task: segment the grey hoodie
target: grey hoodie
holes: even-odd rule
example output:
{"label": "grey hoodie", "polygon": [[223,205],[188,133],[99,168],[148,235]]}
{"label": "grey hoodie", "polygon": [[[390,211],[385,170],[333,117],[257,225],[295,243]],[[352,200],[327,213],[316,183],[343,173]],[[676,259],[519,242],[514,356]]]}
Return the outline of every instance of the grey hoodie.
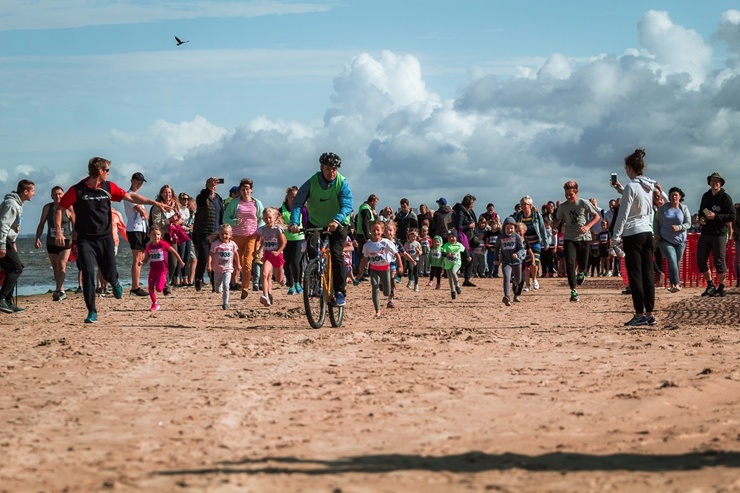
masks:
{"label": "grey hoodie", "polygon": [[18,194],[14,191],[6,195],[0,207],[0,250],[6,250],[7,242],[14,243],[18,234],[22,213],[23,202]]}
{"label": "grey hoodie", "polygon": [[656,181],[644,176],[637,176],[625,186],[623,192],[619,210],[613,230],[613,237],[615,241],[619,241],[624,236],[631,236],[642,233],[652,232],[653,220],[653,192],[655,188]]}

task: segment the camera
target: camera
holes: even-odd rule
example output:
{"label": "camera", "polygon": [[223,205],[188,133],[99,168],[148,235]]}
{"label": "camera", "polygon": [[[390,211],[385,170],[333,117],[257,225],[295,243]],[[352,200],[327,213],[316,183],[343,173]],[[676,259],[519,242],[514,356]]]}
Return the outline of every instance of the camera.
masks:
{"label": "camera", "polygon": [[218,178],[217,181],[218,184],[223,184],[225,183],[225,179],[223,178]]}

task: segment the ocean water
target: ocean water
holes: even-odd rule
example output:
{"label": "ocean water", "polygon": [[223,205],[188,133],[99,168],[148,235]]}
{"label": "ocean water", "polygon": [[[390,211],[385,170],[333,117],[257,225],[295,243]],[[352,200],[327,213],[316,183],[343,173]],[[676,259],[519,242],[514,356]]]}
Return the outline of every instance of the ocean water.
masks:
{"label": "ocean water", "polygon": [[[19,279],[17,287],[19,295],[26,295],[41,294],[53,291],[55,287],[52,270],[47,254],[44,235],[42,239],[42,245],[40,249],[36,249],[34,245],[35,240],[34,236],[21,236],[17,241],[19,259],[24,265],[24,270]],[[130,269],[132,260],[131,253],[128,243],[122,241],[119,247],[117,257],[117,265],[121,284],[126,287],[131,285]],[[71,262],[67,266],[67,273],[65,285],[65,289],[77,289],[78,270],[75,263]]]}

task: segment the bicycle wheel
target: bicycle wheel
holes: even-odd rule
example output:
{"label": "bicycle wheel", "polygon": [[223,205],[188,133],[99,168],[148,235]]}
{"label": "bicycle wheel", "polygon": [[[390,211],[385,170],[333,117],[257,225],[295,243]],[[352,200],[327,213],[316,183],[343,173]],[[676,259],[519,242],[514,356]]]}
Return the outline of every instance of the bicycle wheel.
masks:
{"label": "bicycle wheel", "polygon": [[331,326],[337,328],[342,326],[344,310],[343,306],[340,307],[336,306],[332,303],[329,308],[329,317]]}
{"label": "bicycle wheel", "polygon": [[326,316],[326,304],[322,287],[322,282],[319,270],[318,259],[313,259],[307,264],[303,278],[303,300],[307,318],[311,328],[318,329],[322,327]]}

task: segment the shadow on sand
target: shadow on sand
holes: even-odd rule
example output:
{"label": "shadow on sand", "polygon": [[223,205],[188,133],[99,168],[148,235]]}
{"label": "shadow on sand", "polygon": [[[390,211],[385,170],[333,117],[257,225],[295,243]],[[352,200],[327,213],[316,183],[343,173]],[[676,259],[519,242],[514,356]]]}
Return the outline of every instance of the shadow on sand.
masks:
{"label": "shadow on sand", "polygon": [[694,470],[712,467],[740,467],[740,453],[708,451],[675,455],[624,454],[596,455],[560,452],[533,456],[512,453],[490,454],[474,451],[463,454],[444,456],[427,456],[394,454],[351,457],[334,460],[314,460],[289,457],[269,457],[222,462],[213,467],[191,469],[158,471],[153,474],[170,476],[183,475],[232,474],[283,474],[328,475],[350,473],[385,473],[410,470],[417,470],[434,472],[439,471],[458,473],[474,473],[492,470],[522,469],[529,471],[558,471],[562,472],[591,471],[612,471],[657,472]]}

